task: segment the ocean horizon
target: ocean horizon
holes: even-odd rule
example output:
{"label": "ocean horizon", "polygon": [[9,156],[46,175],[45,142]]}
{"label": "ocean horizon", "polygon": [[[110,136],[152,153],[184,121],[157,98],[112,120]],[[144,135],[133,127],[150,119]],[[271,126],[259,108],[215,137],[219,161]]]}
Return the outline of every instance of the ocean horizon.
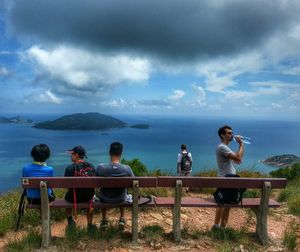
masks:
{"label": "ocean horizon", "polygon": [[[205,170],[216,169],[215,148],[220,141],[217,132],[218,128],[226,124],[232,126],[234,133],[251,137],[252,141],[251,145],[245,145],[245,153],[242,165],[236,165],[237,170],[249,169],[266,173],[278,169],[264,164],[260,161],[272,156],[286,154],[294,154],[300,157],[299,140],[300,123],[296,121],[278,121],[246,119],[207,118],[148,116],[139,116],[135,115],[129,116],[120,115],[115,117],[129,124],[141,123],[150,124],[150,129],[123,128],[100,131],[82,131],[74,130],[70,131],[35,129],[31,124],[0,124],[0,161],[4,167],[0,170],[0,193],[20,187],[20,179],[22,175],[22,167],[26,164],[31,163],[30,151],[35,144],[46,143],[51,148],[51,157],[46,163],[55,168],[55,176],[63,176],[65,168],[70,162],[70,155],[65,151],[77,145],[83,145],[87,150],[88,160],[96,166],[100,163],[109,162],[108,150],[110,143],[116,141],[121,142],[124,146],[123,158],[130,160],[137,157],[146,165],[149,171],[159,169],[175,175],[177,154],[180,150],[180,144],[185,143],[193,156],[193,174]],[[21,115],[36,122],[58,118],[58,115]],[[238,148],[237,143],[233,142],[229,145],[234,151]]]}

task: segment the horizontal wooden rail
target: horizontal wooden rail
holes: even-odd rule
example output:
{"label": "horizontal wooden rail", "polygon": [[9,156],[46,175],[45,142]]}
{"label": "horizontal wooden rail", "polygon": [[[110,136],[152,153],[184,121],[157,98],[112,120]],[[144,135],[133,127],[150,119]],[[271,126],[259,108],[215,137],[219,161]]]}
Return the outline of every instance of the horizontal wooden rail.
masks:
{"label": "horizontal wooden rail", "polygon": [[28,178],[24,177],[21,179],[22,187],[25,188],[40,188],[40,181],[47,182],[48,187],[53,188],[95,188],[99,187],[112,188],[125,188],[123,187],[131,188],[133,185],[133,181],[135,180],[139,181],[139,187],[157,187],[157,178],[155,177],[111,177],[107,178],[101,177],[30,177]]}
{"label": "horizontal wooden rail", "polygon": [[186,177],[176,176],[178,177],[170,176],[165,176],[161,177],[157,177],[157,187],[176,187],[176,180],[182,180],[182,186],[185,187],[209,188],[258,188],[262,189],[264,182],[271,182],[271,189],[278,188],[285,188],[287,184],[287,180],[284,178],[243,178],[237,177],[239,178],[225,177]]}

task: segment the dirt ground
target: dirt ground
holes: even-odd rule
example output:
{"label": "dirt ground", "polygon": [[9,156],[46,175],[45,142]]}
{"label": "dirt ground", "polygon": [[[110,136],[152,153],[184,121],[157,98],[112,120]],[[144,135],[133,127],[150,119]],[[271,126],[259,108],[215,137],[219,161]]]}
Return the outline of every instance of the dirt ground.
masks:
{"label": "dirt ground", "polygon": [[[135,251],[151,251],[155,250],[160,251],[206,251],[204,252],[217,251],[211,238],[207,237],[202,239],[184,239],[181,243],[177,244],[168,239],[160,239],[149,242],[139,238],[138,246],[132,246],[130,242],[123,239],[119,239],[98,242],[94,241],[80,241],[77,247],[74,251],[112,251],[116,252]],[[291,222],[300,224],[300,218],[287,213],[287,207],[283,206],[278,209],[269,211],[268,224],[269,243],[267,247],[261,247],[261,251],[285,251],[282,242],[285,230]],[[205,208],[182,208],[181,215],[181,223],[183,228],[189,231],[203,231],[211,229],[214,219],[215,209]],[[150,225],[159,225],[169,234],[172,230],[172,213],[170,208],[161,208],[159,209],[151,209],[147,211],[141,211],[139,214],[139,228]],[[255,219],[254,214],[250,216],[245,209],[231,209],[228,227],[239,230],[246,227],[248,231],[255,232]],[[0,239],[0,251],[5,251],[5,246],[8,242],[16,239],[20,239],[25,235],[25,231],[21,231],[15,232],[10,232]],[[52,224],[52,237],[60,238],[64,238],[67,222],[63,221]],[[113,224],[117,222],[119,213],[115,210],[110,210],[107,215]],[[131,232],[131,213],[128,209],[125,214],[126,218],[126,227],[125,231]],[[84,215],[78,216],[78,226],[86,227],[86,219]],[[93,222],[99,226],[100,219],[100,214],[95,214]],[[243,244],[240,244],[235,251],[252,251],[243,248]],[[51,247],[46,251],[61,251],[59,248]],[[297,231],[298,240],[298,244],[300,244],[300,230]],[[300,246],[298,246],[298,251],[300,251]],[[198,196],[193,194],[192,196]]]}

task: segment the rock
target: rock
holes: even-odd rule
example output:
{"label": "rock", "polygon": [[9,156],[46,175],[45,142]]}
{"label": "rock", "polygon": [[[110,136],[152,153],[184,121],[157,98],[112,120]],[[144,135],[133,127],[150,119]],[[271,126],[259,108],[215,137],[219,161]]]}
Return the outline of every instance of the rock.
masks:
{"label": "rock", "polygon": [[165,223],[169,225],[172,225],[173,223],[171,219],[165,219]]}
{"label": "rock", "polygon": [[151,216],[157,220],[162,221],[164,218],[159,214],[154,213],[150,213],[150,217]]}
{"label": "rock", "polygon": [[188,216],[184,214],[181,214],[181,219],[185,221],[188,219]]}
{"label": "rock", "polygon": [[122,248],[120,248],[116,251],[121,252],[128,252],[128,249]]}
{"label": "rock", "polygon": [[162,248],[162,244],[160,242],[156,242],[158,243],[155,243],[154,248],[155,249],[157,250]]}
{"label": "rock", "polygon": [[77,249],[81,250],[85,250],[87,245],[81,241],[80,240],[77,246]]}
{"label": "rock", "polygon": [[239,247],[241,252],[245,252],[243,245],[241,244]]}

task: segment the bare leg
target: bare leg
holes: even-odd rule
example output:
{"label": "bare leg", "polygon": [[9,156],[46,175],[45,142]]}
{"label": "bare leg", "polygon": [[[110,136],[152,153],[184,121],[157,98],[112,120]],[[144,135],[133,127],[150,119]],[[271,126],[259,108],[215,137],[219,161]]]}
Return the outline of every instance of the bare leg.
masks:
{"label": "bare leg", "polygon": [[87,221],[88,225],[91,224],[92,224],[93,218],[93,214],[94,210],[93,212],[94,209],[92,208],[88,208],[87,211]]}
{"label": "bare leg", "polygon": [[223,210],[223,208],[217,208],[216,210],[215,219],[215,223],[213,224],[218,225],[220,224],[221,217]]}
{"label": "bare leg", "polygon": [[225,208],[223,212],[222,211],[221,220],[221,227],[224,228],[225,228],[228,222],[230,210],[230,208]]}
{"label": "bare leg", "polygon": [[67,218],[72,217],[72,208],[67,208],[65,209],[66,215]]}
{"label": "bare leg", "polygon": [[102,214],[102,220],[106,220],[106,215],[107,209],[106,208],[102,208],[101,210]]}
{"label": "bare leg", "polygon": [[120,219],[124,219],[125,208],[124,207],[120,207]]}

